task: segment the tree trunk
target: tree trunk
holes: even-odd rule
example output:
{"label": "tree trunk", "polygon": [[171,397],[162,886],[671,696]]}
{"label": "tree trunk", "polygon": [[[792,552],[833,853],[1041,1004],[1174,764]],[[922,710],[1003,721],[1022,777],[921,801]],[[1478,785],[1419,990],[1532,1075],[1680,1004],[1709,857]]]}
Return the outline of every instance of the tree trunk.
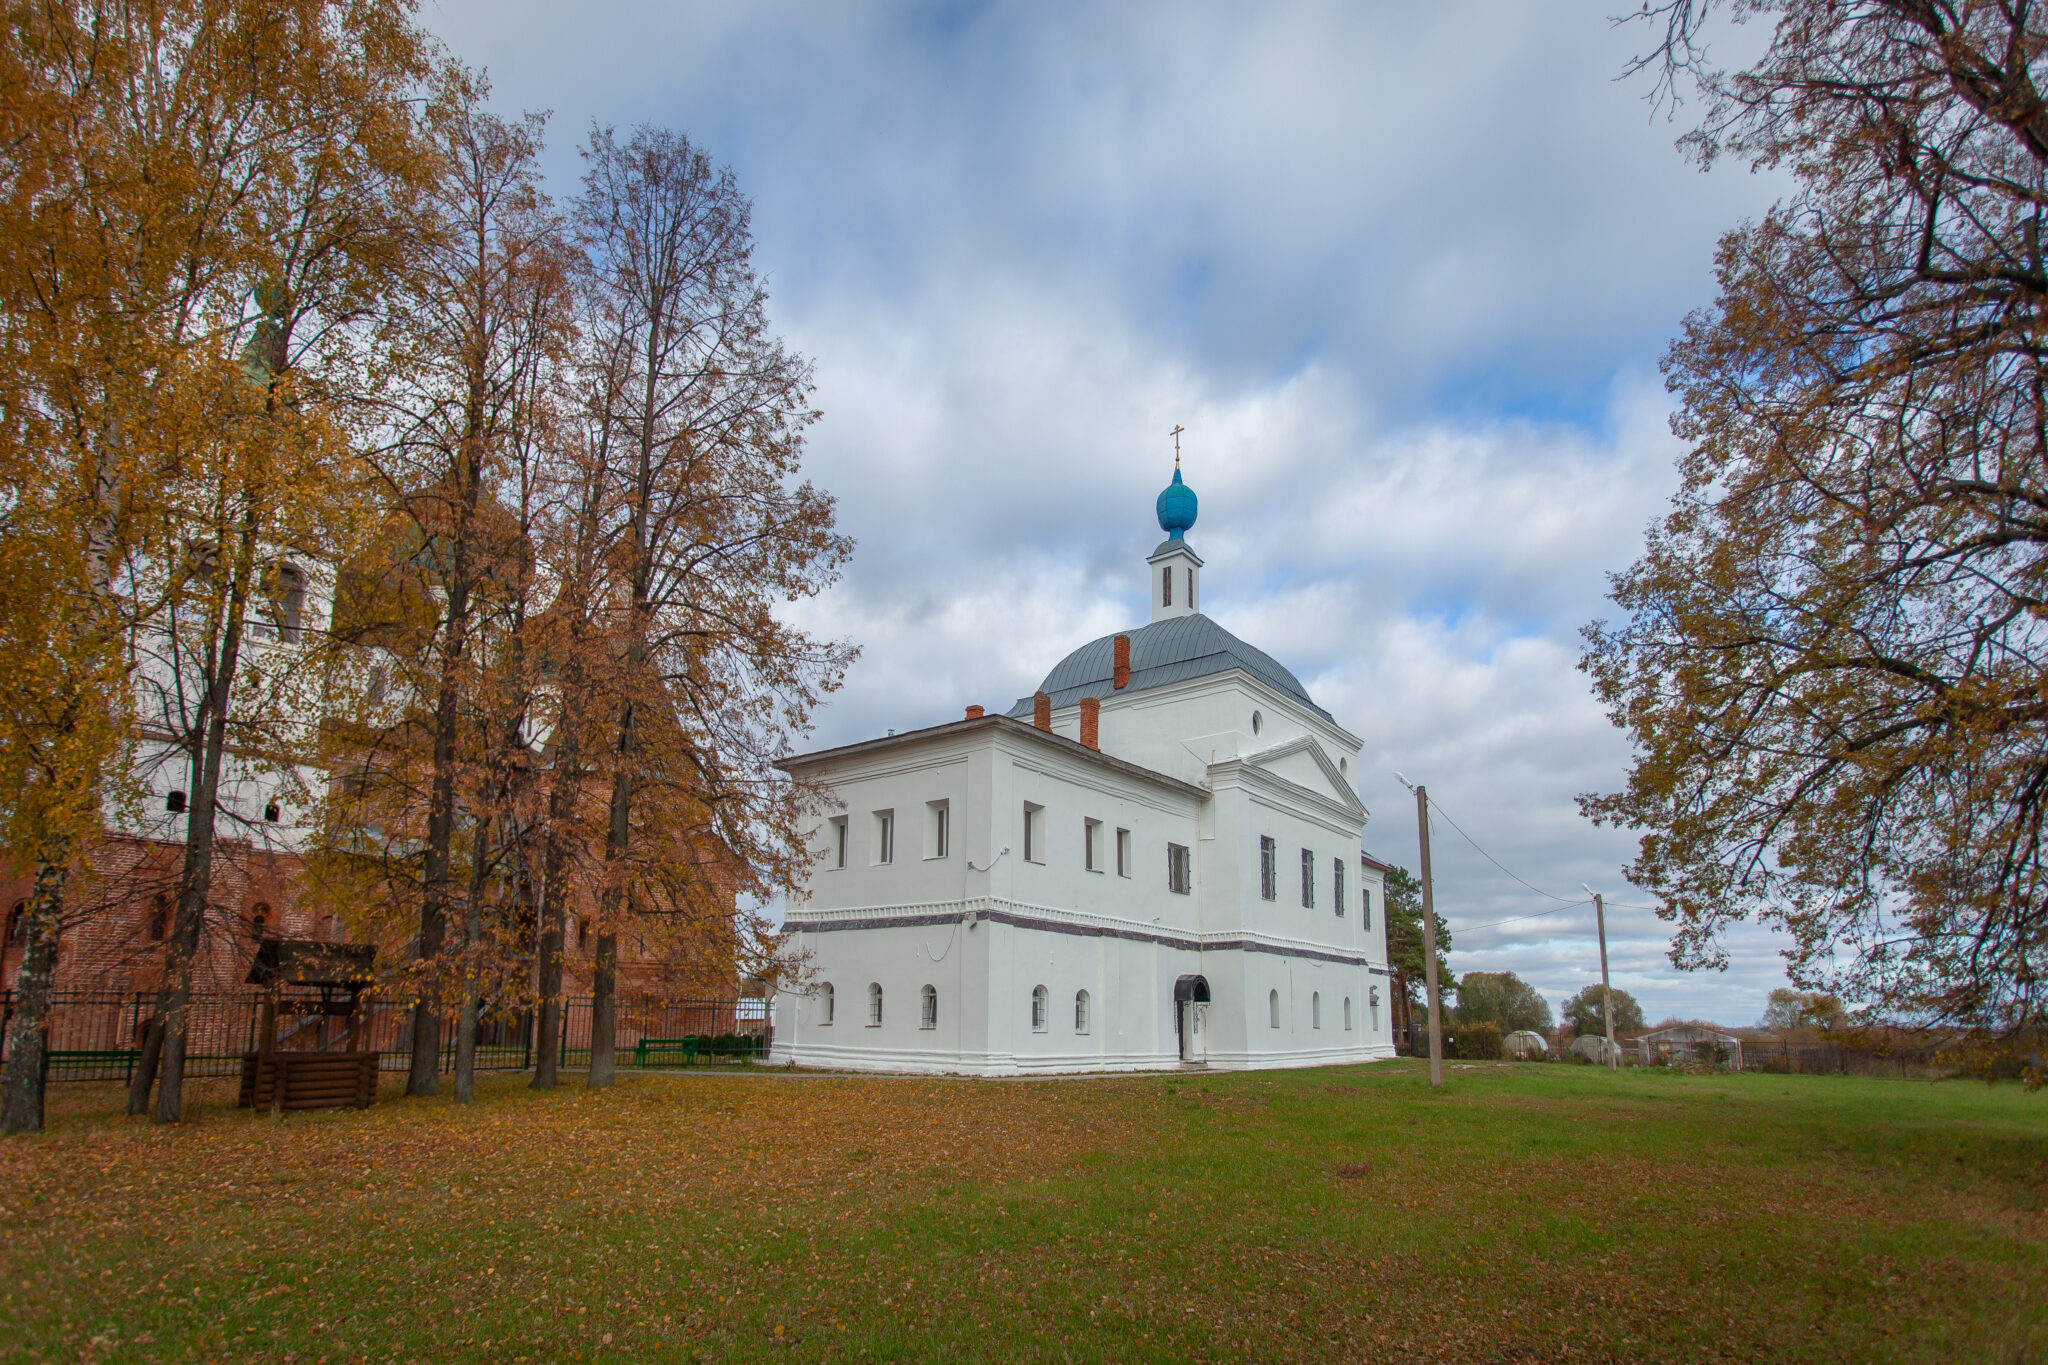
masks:
{"label": "tree trunk", "polygon": [[591,1056],[586,1086],[591,1089],[606,1087],[614,1081],[616,960],[617,952],[617,935],[605,931],[598,936],[592,982]]}
{"label": "tree trunk", "polygon": [[163,1014],[164,1039],[160,1054],[155,1122],[168,1124],[180,1120],[192,975],[204,931],[216,837],[219,784],[227,748],[227,716],[239,660],[248,596],[253,580],[259,528],[256,494],[251,493],[245,508],[225,606],[226,614],[205,696],[204,727],[195,756],[188,807],[186,845],[173,938],[166,955],[167,1007]]}
{"label": "tree trunk", "polygon": [[621,724],[619,748],[621,769],[614,777],[606,851],[607,878],[601,895],[600,928],[592,975],[591,1058],[585,1086],[592,1089],[610,1085],[614,1079],[616,964],[618,916],[626,897],[618,880],[628,849],[632,792],[630,777],[624,766],[632,755],[633,712],[629,704]]}
{"label": "tree trunk", "polygon": [[550,790],[537,954],[539,1003],[532,1089],[553,1089],[558,1082],[562,1008],[563,959],[565,950],[570,824],[574,817],[576,790],[582,779],[579,768],[577,731],[569,712],[565,689],[564,714],[558,726],[559,740],[556,748],[553,783]]}
{"label": "tree trunk", "polygon": [[164,1018],[168,1005],[168,994],[160,989],[152,1016],[145,1023],[137,1062],[129,1082],[126,1113],[131,1116],[138,1116],[149,1112],[150,1096],[160,1064],[164,1035]]}
{"label": "tree trunk", "polygon": [[456,1103],[468,1103],[473,1099],[475,1062],[480,1005],[475,966],[475,956],[480,934],[479,911],[489,866],[487,851],[490,821],[488,815],[475,822],[473,833],[472,868],[468,895],[463,909],[462,924],[464,955],[464,975],[462,1005],[457,1027],[455,1070],[452,1097]]}
{"label": "tree trunk", "polygon": [[40,849],[31,899],[20,923],[26,943],[15,986],[15,1012],[8,1026],[8,1058],[0,1090],[0,1133],[40,1132],[44,1124],[44,1066],[47,1053],[50,998],[57,961],[61,923],[62,898],[68,874],[68,841],[60,838]]}

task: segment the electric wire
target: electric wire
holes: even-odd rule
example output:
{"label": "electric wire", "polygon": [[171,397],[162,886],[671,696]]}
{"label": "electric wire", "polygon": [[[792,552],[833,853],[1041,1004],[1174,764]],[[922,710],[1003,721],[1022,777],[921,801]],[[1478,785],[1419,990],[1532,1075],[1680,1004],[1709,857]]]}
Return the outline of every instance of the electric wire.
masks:
{"label": "electric wire", "polygon": [[1537,887],[1508,868],[1476,842],[1442,807],[1435,797],[1430,796],[1427,803],[1433,808],[1477,851],[1497,868],[1521,885],[1546,899],[1560,902],[1567,906],[1590,902],[1589,900],[1560,897]]}
{"label": "electric wire", "polygon": [[[1439,815],[1469,844],[1496,868],[1527,889],[1546,899],[1561,902],[1555,908],[1476,925],[1455,926],[1459,931],[1470,932],[1552,915],[1571,909],[1594,904],[1590,898],[1570,898],[1557,896],[1538,887],[1510,869],[1479,844],[1442,806],[1435,796],[1427,797],[1428,805]],[[1607,900],[1603,903],[1610,908],[1626,908],[1656,911],[1660,907]]]}

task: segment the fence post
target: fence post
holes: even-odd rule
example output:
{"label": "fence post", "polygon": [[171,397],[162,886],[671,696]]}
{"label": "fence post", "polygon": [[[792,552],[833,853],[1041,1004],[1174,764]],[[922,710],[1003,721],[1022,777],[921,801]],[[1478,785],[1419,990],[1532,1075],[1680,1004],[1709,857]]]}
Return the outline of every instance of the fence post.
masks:
{"label": "fence post", "polygon": [[529,1008],[524,1013],[522,1033],[523,1043],[523,1057],[521,1070],[530,1070],[532,1065],[532,1047],[536,1023],[536,1012]]}

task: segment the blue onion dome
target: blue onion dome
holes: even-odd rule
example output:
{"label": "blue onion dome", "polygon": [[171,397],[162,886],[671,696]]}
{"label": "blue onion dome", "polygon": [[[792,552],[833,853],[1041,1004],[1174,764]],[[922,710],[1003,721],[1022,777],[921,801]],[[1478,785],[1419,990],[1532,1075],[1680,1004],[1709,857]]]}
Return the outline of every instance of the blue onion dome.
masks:
{"label": "blue onion dome", "polygon": [[1182,539],[1185,532],[1196,523],[1198,508],[1197,494],[1183,483],[1180,469],[1176,463],[1171,483],[1158,497],[1156,507],[1159,524],[1171,539]]}

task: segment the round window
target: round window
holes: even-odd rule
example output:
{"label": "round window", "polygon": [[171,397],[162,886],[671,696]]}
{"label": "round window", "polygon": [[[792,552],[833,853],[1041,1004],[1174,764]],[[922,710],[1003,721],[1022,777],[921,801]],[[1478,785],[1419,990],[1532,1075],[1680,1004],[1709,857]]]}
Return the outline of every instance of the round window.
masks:
{"label": "round window", "polygon": [[1263,717],[1261,712],[1255,710],[1252,715],[1251,722],[1253,733],[1256,735],[1261,733],[1263,728]]}

